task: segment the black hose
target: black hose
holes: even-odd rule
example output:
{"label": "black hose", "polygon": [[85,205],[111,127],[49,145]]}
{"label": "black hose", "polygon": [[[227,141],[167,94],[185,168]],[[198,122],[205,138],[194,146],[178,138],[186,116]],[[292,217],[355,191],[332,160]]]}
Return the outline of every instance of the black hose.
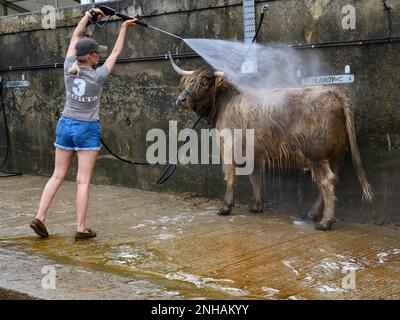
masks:
{"label": "black hose", "polygon": [[102,138],[100,138],[102,144],[109,153],[113,156],[119,160],[130,164],[137,165],[164,165],[169,163],[157,163],[153,164],[143,160],[129,160],[122,158],[114,153],[106,144]]}
{"label": "black hose", "polygon": [[[155,184],[157,185],[161,185],[162,184],[170,178],[175,171],[175,170],[177,166],[175,163],[169,163],[167,167],[156,182]],[[179,154],[180,151],[183,146],[184,145],[190,140],[188,136],[184,142],[181,145],[178,150],[175,158],[173,162],[178,158]],[[199,116],[199,117],[195,123],[192,128],[193,131],[197,125],[203,117],[204,116]]]}
{"label": "black hose", "polygon": [[255,34],[252,40],[252,44],[253,43],[255,42],[257,38],[263,22],[264,18],[264,15],[265,11],[269,8],[264,6],[263,10],[260,15],[260,20]]}
{"label": "black hose", "polygon": [[387,16],[388,22],[388,29],[387,38],[390,38],[392,35],[392,18],[391,13],[392,7],[386,3],[386,0],[382,0],[384,6],[384,10]]}

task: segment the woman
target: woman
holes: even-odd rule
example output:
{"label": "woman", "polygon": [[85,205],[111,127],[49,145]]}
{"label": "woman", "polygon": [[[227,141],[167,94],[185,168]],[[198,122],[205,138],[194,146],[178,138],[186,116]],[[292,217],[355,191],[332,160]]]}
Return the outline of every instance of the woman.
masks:
{"label": "woman", "polygon": [[86,227],[86,221],[88,205],[89,187],[96,160],[101,146],[100,141],[99,104],[102,86],[112,70],[123,48],[127,28],[136,24],[136,18],[124,22],[121,27],[120,32],[112,52],[103,65],[96,69],[92,68],[98,64],[100,47],[93,39],[80,37],[85,33],[87,25],[92,14],[98,14],[98,20],[105,15],[100,9],[93,8],[82,18],[74,31],[67,53],[64,64],[64,75],[67,97],[63,113],[57,124],[55,147],[55,167],[54,172],[44,189],[37,214],[30,226],[38,236],[45,238],[49,236],[45,223],[48,209],[56,193],[67,174],[76,152],[78,156],[77,189],[77,230],[74,240],[96,238],[96,233]]}

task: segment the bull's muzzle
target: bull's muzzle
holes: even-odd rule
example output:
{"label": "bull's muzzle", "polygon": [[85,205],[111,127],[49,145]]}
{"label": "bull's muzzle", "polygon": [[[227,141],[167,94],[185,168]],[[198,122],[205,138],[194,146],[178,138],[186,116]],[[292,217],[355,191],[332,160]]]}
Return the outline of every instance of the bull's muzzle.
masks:
{"label": "bull's muzzle", "polygon": [[176,106],[179,107],[186,109],[191,109],[191,103],[189,98],[187,94],[186,93],[182,93],[184,94],[179,95],[176,101]]}
{"label": "bull's muzzle", "polygon": [[185,96],[179,95],[181,96],[178,96],[176,103],[180,106],[186,104],[187,102],[187,97]]}

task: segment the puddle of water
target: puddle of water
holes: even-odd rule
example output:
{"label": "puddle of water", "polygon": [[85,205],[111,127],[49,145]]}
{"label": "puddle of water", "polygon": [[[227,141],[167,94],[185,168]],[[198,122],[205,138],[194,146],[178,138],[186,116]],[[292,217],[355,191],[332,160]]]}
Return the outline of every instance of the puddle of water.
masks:
{"label": "puddle of water", "polygon": [[296,276],[299,275],[299,270],[298,270],[294,267],[291,265],[297,261],[295,260],[285,260],[284,259],[283,264],[294,272]]}
{"label": "puddle of water", "polygon": [[[109,272],[123,276],[133,275],[137,277],[150,278],[166,287],[165,294],[166,298],[179,297],[202,299],[202,298],[225,299],[230,297],[243,298],[249,293],[229,285],[234,281],[226,279],[215,279],[176,271],[179,267],[172,262],[170,257],[165,256],[156,249],[150,246],[138,243],[128,243],[117,245],[105,244],[97,241],[75,242],[69,238],[53,234],[50,239],[41,239],[35,236],[4,240],[0,240],[1,246],[12,249],[16,248],[32,254],[38,254],[61,264],[71,264],[76,265],[80,268],[87,268],[95,270]],[[203,295],[205,289],[207,294]],[[88,271],[80,270],[84,273]]]}
{"label": "puddle of water", "polygon": [[131,227],[131,229],[136,229],[146,227],[146,224],[142,223]]}
{"label": "puddle of water", "polygon": [[290,296],[289,295],[288,300],[306,300],[306,299],[300,296]]}
{"label": "puddle of water", "polygon": [[175,238],[175,235],[171,234],[160,234],[156,237],[158,241],[159,240],[167,240]]}
{"label": "puddle of water", "polygon": [[311,265],[311,271],[307,273],[303,280],[303,286],[312,287],[317,292],[324,294],[337,296],[349,292],[346,288],[342,288],[343,277],[348,274],[349,271],[353,270],[354,272],[362,270],[368,267],[369,263],[367,263],[362,259],[357,260],[350,257],[338,254],[331,254],[329,257],[321,259],[320,261]]}
{"label": "puddle of water", "polygon": [[383,252],[379,253],[376,255],[378,259],[378,263],[381,264],[389,261],[390,257],[394,255],[400,254],[400,249],[394,248],[396,249],[392,249],[387,252]]}
{"label": "puddle of water", "polygon": [[305,227],[314,228],[314,223],[312,221],[298,220],[294,220],[292,221],[293,225],[300,227],[307,228]]}
{"label": "puddle of water", "polygon": [[249,293],[246,291],[238,288],[227,286],[227,284],[233,284],[235,281],[228,279],[216,279],[207,277],[205,278],[200,276],[187,273],[179,271],[179,272],[167,274],[166,277],[167,279],[174,280],[182,281],[192,283],[199,288],[211,288],[216,290],[225,292],[235,296],[247,296]]}
{"label": "puddle of water", "polygon": [[337,293],[346,292],[346,290],[345,290],[334,285],[335,286],[322,285],[324,286],[319,287],[318,290],[319,292],[324,293]]}
{"label": "puddle of water", "polygon": [[261,289],[265,294],[266,297],[271,298],[280,292],[280,290],[274,288],[266,287],[262,287]]}
{"label": "puddle of water", "polygon": [[[193,215],[192,210],[190,210],[186,212],[180,212],[176,214],[172,215],[165,215],[161,216],[156,220],[150,220],[148,219],[144,220],[138,224],[131,227],[131,229],[139,229],[148,227],[153,226],[153,229],[161,228],[165,228],[168,226],[175,226],[178,224],[189,224],[193,222],[197,217],[202,217],[206,216],[215,217],[215,211],[207,211],[197,212]],[[214,220],[205,221],[211,224]]]}

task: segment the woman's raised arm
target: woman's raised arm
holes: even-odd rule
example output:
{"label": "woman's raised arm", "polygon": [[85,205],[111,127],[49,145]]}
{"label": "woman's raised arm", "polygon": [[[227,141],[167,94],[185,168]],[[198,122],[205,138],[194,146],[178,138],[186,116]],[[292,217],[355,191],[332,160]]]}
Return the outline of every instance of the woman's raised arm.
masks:
{"label": "woman's raised arm", "polygon": [[[89,16],[85,14],[78,24],[73,33],[69,46],[66,56],[66,58],[75,55],[75,46],[81,36],[86,32],[86,28],[89,21]],[[94,12],[98,13],[98,19],[100,19],[106,15],[99,9],[97,8],[93,8],[89,10],[89,13]]]}
{"label": "woman's raised arm", "polygon": [[107,69],[111,72],[115,64],[118,57],[122,51],[123,49],[126,33],[128,27],[131,26],[135,26],[136,24],[137,18],[133,18],[132,20],[128,20],[123,23],[121,27],[120,32],[116,41],[113,49],[110,55],[105,62]]}

